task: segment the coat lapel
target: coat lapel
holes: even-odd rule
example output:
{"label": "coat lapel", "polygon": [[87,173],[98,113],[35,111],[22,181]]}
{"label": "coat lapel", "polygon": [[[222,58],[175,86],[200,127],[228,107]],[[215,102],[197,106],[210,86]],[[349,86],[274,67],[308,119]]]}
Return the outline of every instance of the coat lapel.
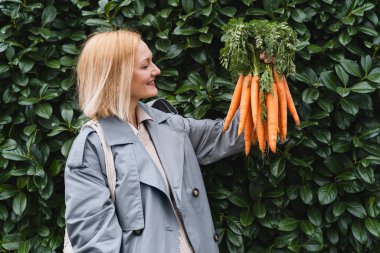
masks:
{"label": "coat lapel", "polygon": [[169,183],[176,198],[177,206],[179,208],[181,208],[181,199],[182,181],[183,175],[184,153],[184,134],[180,133],[162,125],[159,124],[155,121],[149,120],[145,123],[150,135],[153,142],[162,165],[166,173]]}
{"label": "coat lapel", "polygon": [[106,118],[103,118],[99,120],[104,132],[105,137],[108,145],[112,146],[130,144],[134,145],[133,151],[136,162],[131,161],[127,162],[131,166],[128,168],[119,168],[119,170],[136,170],[137,168],[138,172],[136,173],[129,171],[131,175],[136,175],[135,179],[134,177],[129,179],[136,182],[140,181],[145,184],[155,187],[161,191],[169,198],[169,194],[166,187],[163,179],[150,156],[144,147],[138,139],[138,138],[134,133],[129,124],[115,117],[110,117]]}

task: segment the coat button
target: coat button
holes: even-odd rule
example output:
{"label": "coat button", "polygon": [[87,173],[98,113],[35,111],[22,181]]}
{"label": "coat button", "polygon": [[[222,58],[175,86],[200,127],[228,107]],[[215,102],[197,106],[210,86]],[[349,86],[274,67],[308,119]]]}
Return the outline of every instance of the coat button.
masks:
{"label": "coat button", "polygon": [[144,229],[135,229],[137,230],[133,230],[133,234],[137,236],[140,236],[142,234],[143,230]]}
{"label": "coat button", "polygon": [[218,238],[219,240],[218,235],[216,232],[214,235],[214,241],[218,242]]}
{"label": "coat button", "polygon": [[199,196],[199,192],[198,188],[194,188],[192,191],[192,193],[194,197],[198,197]]}

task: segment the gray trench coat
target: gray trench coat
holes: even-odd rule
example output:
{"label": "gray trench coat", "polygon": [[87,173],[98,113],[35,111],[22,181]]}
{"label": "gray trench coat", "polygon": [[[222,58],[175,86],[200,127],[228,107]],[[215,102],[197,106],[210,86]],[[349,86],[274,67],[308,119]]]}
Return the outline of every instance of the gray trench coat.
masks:
{"label": "gray trench coat", "polygon": [[[116,176],[115,204],[111,200],[106,178],[104,155],[98,136],[94,130],[87,128],[78,135],[72,146],[65,168],[65,178],[66,224],[69,237],[75,252],[104,253],[108,252],[137,253],[179,253],[179,225],[170,201],[170,197],[162,177],[153,161],[128,124],[115,117],[99,119],[104,132],[107,143],[111,146],[115,162]],[[174,199],[184,222],[188,236],[196,253],[210,253],[219,252],[205,187],[199,165],[208,164],[232,154],[242,151],[244,146],[242,135],[237,139],[238,114],[236,115],[228,131],[222,132],[223,120],[195,120],[160,111],[140,102],[139,104],[153,119],[146,120],[145,125],[150,134],[172,189]]]}

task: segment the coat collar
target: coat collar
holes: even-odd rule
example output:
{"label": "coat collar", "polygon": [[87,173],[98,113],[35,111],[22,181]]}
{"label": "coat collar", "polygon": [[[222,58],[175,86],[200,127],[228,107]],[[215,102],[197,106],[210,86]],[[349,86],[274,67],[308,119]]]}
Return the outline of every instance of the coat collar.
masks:
{"label": "coat collar", "polygon": [[[115,116],[109,116],[111,117],[100,118],[99,121],[104,131],[106,141],[110,146],[131,143],[135,143],[137,139],[131,127],[128,123],[122,120]],[[139,101],[138,107],[139,106],[152,118],[146,120],[151,120],[158,124],[163,122],[170,117],[170,114],[164,113],[156,109],[150,107]]]}
{"label": "coat collar", "polygon": [[[163,167],[165,171],[177,201],[177,207],[181,209],[181,196],[183,172],[185,136],[184,133],[176,131],[161,124],[171,116],[171,113],[166,113],[139,102],[139,106],[153,119],[146,119],[146,127],[151,137]],[[98,119],[101,125],[107,142],[109,146],[131,143],[137,143],[139,140],[128,123],[114,116]],[[145,183],[153,186],[161,190],[168,196],[163,180],[158,180],[161,176],[156,168],[153,172],[150,168],[139,168],[140,179]]]}

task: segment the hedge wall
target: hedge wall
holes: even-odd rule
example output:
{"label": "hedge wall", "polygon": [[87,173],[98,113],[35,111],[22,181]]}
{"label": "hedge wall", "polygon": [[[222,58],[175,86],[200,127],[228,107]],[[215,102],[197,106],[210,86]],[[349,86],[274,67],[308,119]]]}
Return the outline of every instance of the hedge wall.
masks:
{"label": "hedge wall", "polygon": [[301,128],[297,130],[291,125],[288,140],[279,146],[276,154],[267,153],[262,157],[256,146],[247,159],[241,154],[203,168],[204,176],[216,226],[220,236],[220,252],[379,252],[380,244],[380,54],[380,6],[376,0],[173,0],[98,1],[82,0],[63,1],[45,0],[0,0],[0,110],[0,252],[61,252],[64,227],[63,168],[72,141],[84,120],[78,111],[75,99],[75,81],[72,71],[79,50],[86,36],[94,31],[127,27],[139,30],[154,53],[154,58],[162,73],[157,83],[160,89],[159,97],[168,98],[185,116],[214,118],[226,116],[235,78],[219,65],[219,52],[224,40],[222,27],[232,17],[254,18],[285,21],[296,30],[300,42],[296,56],[297,74],[288,80],[302,121]]}

